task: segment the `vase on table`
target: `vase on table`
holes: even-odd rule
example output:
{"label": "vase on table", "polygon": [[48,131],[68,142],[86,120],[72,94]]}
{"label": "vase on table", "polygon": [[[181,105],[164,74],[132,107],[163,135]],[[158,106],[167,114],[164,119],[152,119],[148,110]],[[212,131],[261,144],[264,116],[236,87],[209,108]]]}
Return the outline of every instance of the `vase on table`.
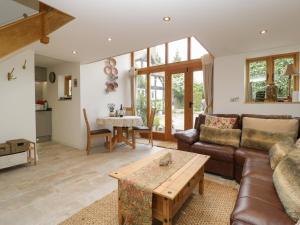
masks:
{"label": "vase on table", "polygon": [[271,102],[277,102],[278,100],[277,96],[278,94],[278,88],[274,83],[270,83],[272,84],[267,85],[266,90],[266,101]]}

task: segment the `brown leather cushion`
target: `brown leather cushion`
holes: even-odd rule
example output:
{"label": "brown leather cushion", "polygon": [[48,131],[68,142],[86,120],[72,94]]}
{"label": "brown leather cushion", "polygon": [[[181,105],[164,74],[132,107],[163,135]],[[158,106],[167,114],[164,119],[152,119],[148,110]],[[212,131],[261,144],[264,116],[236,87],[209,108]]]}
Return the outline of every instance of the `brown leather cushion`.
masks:
{"label": "brown leather cushion", "polygon": [[279,209],[282,210],[284,209],[278,197],[274,186],[272,181],[270,180],[268,181],[253,177],[249,176],[247,176],[243,178],[240,186],[239,195],[238,197],[248,197],[258,199]]}
{"label": "brown leather cushion", "polygon": [[235,160],[236,164],[241,165],[243,165],[245,161],[246,158],[259,158],[268,159],[268,153],[267,151],[263,151],[254,149],[246,148],[240,148],[235,151]]}
{"label": "brown leather cushion", "polygon": [[234,154],[235,148],[230,146],[225,146],[207,143],[201,142],[197,142],[193,145],[192,146],[192,152],[203,154],[211,156],[211,158],[216,160],[223,161],[231,162],[233,163],[234,158]]}
{"label": "brown leather cushion", "polygon": [[283,225],[294,225],[294,223],[284,211],[276,207],[275,207],[268,203],[259,199],[250,197],[242,197],[237,200],[234,211],[231,216],[231,220],[234,225],[233,221],[240,221],[247,224],[256,225]]}
{"label": "brown leather cushion", "polygon": [[150,130],[150,128],[146,126],[133,126],[132,129],[135,130],[146,131]]}
{"label": "brown leather cushion", "polygon": [[249,174],[261,174],[272,177],[273,171],[270,166],[269,160],[266,158],[247,158],[247,159],[244,165],[243,172],[243,176],[245,176]]}
{"label": "brown leather cushion", "polygon": [[176,139],[180,140],[189,144],[192,144],[199,140],[199,133],[197,129],[188,129],[190,130],[180,131],[175,133],[174,136]]}
{"label": "brown leather cushion", "polygon": [[112,132],[111,131],[107,129],[100,129],[96,130],[92,130],[91,132],[91,135],[100,134],[106,134],[107,132],[107,134]]}

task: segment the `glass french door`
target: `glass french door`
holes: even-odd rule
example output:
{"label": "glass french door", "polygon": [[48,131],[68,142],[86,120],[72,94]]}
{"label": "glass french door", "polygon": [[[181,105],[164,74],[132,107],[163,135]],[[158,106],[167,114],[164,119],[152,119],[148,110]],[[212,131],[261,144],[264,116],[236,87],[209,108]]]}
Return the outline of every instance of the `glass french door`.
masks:
{"label": "glass french door", "polygon": [[182,69],[172,70],[161,72],[152,73],[145,75],[140,75],[137,79],[137,96],[136,100],[137,114],[143,118],[145,124],[147,124],[146,120],[150,117],[151,108],[156,108],[156,114],[153,123],[153,134],[155,139],[168,140],[175,140],[173,136],[176,132],[192,128],[195,118],[202,110],[203,86],[203,80],[202,71],[195,71],[186,68]]}

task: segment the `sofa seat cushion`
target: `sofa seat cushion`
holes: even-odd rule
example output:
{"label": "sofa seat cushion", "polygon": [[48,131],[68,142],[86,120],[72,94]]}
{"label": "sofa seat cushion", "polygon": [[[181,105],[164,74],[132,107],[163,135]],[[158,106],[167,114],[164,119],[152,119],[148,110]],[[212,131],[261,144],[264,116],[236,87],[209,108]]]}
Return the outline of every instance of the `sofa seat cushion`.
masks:
{"label": "sofa seat cushion", "polygon": [[277,194],[274,186],[272,181],[270,180],[262,180],[262,179],[250,176],[247,176],[243,178],[240,186],[239,195],[238,197],[245,197],[254,198],[264,202],[273,206],[281,210],[283,210],[284,209]]}
{"label": "sofa seat cushion", "polygon": [[245,163],[244,166],[242,175],[245,176],[249,175],[250,174],[260,174],[264,175],[269,176],[270,179],[272,179],[273,171],[270,166],[269,161],[267,158],[257,158],[259,159],[253,158],[247,158]]}
{"label": "sofa seat cushion", "polygon": [[[231,224],[234,224],[234,222],[241,222],[246,224],[257,225],[294,225],[294,223],[284,211],[278,208],[273,206],[270,204],[256,198],[248,197],[240,197],[237,201],[233,212],[231,216]],[[241,223],[236,223],[239,224]]]}
{"label": "sofa seat cushion", "polygon": [[214,144],[207,143],[203,142],[197,142],[193,145],[192,146],[192,152],[211,156],[211,160],[212,159],[219,161],[225,161],[233,163],[234,158],[234,154],[235,148],[230,146],[225,146]]}
{"label": "sofa seat cushion", "polygon": [[249,158],[268,159],[268,152],[263,151],[249,148],[240,148],[235,151],[235,163],[239,165],[243,166],[246,158]]}

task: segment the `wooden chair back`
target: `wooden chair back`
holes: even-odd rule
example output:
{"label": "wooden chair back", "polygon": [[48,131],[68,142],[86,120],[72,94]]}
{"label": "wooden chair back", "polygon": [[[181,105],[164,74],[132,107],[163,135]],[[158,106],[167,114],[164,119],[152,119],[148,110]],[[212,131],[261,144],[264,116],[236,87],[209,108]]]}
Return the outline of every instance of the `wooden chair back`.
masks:
{"label": "wooden chair back", "polygon": [[151,111],[149,120],[148,125],[148,127],[152,130],[153,125],[156,112],[156,108],[152,108]]}
{"label": "wooden chair back", "polygon": [[134,108],[130,107],[124,107],[125,111],[126,109],[125,114],[127,116],[132,116],[136,113],[134,113]]}
{"label": "wooden chair back", "polygon": [[87,130],[88,135],[90,132],[90,127],[89,122],[87,116],[86,110],[87,109],[83,108],[84,119],[86,124]]}

